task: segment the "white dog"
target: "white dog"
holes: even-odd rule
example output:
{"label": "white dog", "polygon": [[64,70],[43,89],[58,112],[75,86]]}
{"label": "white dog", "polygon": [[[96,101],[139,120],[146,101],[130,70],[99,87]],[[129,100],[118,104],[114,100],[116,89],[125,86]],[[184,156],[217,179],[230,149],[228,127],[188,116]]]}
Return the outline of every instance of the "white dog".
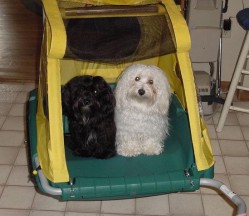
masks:
{"label": "white dog", "polygon": [[163,151],[164,141],[168,134],[169,127],[168,118],[168,112],[171,94],[169,83],[163,71],[159,67],[139,64],[135,64],[126,68],[121,75],[118,80],[115,92],[116,101],[115,120],[117,129],[116,138],[116,144],[117,152],[119,155],[131,157],[132,156],[136,156],[140,154],[151,155],[158,155]]}

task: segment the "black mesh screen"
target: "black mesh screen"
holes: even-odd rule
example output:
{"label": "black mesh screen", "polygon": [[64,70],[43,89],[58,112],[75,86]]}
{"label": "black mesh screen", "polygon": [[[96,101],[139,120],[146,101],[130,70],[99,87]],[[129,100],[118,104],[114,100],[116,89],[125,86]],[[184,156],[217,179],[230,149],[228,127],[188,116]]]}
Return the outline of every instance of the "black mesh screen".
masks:
{"label": "black mesh screen", "polygon": [[164,16],[153,16],[149,17],[125,17],[103,18],[94,18],[74,19],[68,20],[66,24],[67,38],[67,48],[65,58],[73,58],[101,62],[111,63],[115,64],[140,60],[143,59],[162,55],[174,52],[175,48]]}

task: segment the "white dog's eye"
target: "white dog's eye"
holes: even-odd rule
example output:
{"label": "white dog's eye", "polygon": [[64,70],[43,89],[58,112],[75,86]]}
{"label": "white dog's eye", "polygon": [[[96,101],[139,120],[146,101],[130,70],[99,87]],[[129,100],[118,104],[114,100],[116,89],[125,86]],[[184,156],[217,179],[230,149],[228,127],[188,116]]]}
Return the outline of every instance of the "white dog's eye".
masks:
{"label": "white dog's eye", "polygon": [[153,80],[149,80],[148,83],[152,85],[153,84]]}
{"label": "white dog's eye", "polygon": [[136,77],[135,80],[135,81],[139,81],[140,79],[140,77]]}

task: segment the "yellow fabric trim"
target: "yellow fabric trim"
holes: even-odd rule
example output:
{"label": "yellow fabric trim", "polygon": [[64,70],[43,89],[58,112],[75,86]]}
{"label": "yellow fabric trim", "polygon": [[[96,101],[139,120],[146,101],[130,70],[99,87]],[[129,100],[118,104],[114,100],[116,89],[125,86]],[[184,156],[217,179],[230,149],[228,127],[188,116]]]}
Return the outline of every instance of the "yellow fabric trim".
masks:
{"label": "yellow fabric trim", "polygon": [[176,44],[175,44],[177,48],[177,52],[187,52],[190,50],[191,44],[190,36],[186,21],[185,20],[180,12],[179,8],[176,5],[173,0],[162,0],[162,2],[165,6],[169,17],[168,23],[171,23],[172,29],[172,35],[173,39],[175,37]]}
{"label": "yellow fabric trim", "polygon": [[37,148],[38,156],[41,168],[42,168],[45,175],[46,176],[51,180],[53,179],[49,173],[51,173],[50,169],[49,156],[48,150],[49,136],[49,123],[44,113],[43,104],[44,97],[47,93],[46,92],[47,88],[46,85],[47,81],[46,80],[46,76],[47,70],[46,65],[43,60],[46,56],[47,51],[46,50],[46,46],[47,32],[45,27],[44,34],[44,38],[42,46],[41,54],[40,67],[39,81],[38,94],[38,104],[36,117],[37,125]]}
{"label": "yellow fabric trim", "polygon": [[[51,176],[49,175],[50,171],[50,164],[48,163],[49,159],[48,149],[49,135],[49,123],[44,114],[43,109],[43,96],[41,86],[41,84],[39,84],[38,93],[38,106],[36,118],[37,124],[37,149],[39,161],[42,168],[46,176]],[[50,180],[54,179],[50,177]]]}
{"label": "yellow fabric trim", "polygon": [[[172,0],[163,0],[162,2],[164,3],[170,19],[173,29],[172,33],[175,38],[177,50],[177,58],[182,78],[183,85],[184,89],[185,97],[190,123],[190,127],[192,139],[196,162],[198,170],[203,170],[207,169],[212,166],[214,162],[209,138],[207,132],[206,127],[200,122],[202,121],[199,114],[198,102],[197,98],[195,85],[192,68],[189,55],[189,51],[191,46],[190,34],[185,20],[183,19],[182,15],[175,4]],[[201,130],[201,125],[203,127]]]}
{"label": "yellow fabric trim", "polygon": [[[41,66],[39,82],[39,98],[37,116],[38,144],[38,156],[43,172],[48,179],[53,182],[65,182],[69,181],[69,177],[66,162],[65,155],[63,131],[62,117],[61,96],[60,62],[60,58],[64,56],[66,45],[66,35],[64,26],[57,4],[56,0],[43,0],[43,3],[46,17],[44,34],[41,57]],[[43,100],[47,93],[48,105],[49,121],[44,114],[43,107]]]}
{"label": "yellow fabric trim", "polygon": [[48,54],[47,52],[48,57],[55,58],[59,58],[57,59],[63,58],[66,48],[66,33],[63,21],[57,4],[56,0],[42,0],[44,9],[45,10],[46,20],[48,22],[49,28],[47,25],[49,35],[48,34],[47,49]]}
{"label": "yellow fabric trim", "polygon": [[[203,134],[201,145],[202,145],[202,149],[204,153],[205,157],[202,159],[207,161],[206,162],[208,167],[213,165],[215,163],[212,150],[211,145],[211,144],[208,131],[207,127],[203,119],[201,119],[201,124],[202,136]],[[203,169],[205,169],[204,167]]]}
{"label": "yellow fabric trim", "polygon": [[[69,178],[65,159],[64,142],[62,124],[62,119],[61,104],[60,100],[61,96],[60,81],[60,74],[59,59],[50,59],[45,56],[47,56],[46,43],[48,38],[46,29],[44,33],[44,38],[41,55],[40,76],[39,80],[38,97],[38,107],[36,119],[37,119],[37,148],[39,161],[42,169],[45,175],[50,181],[55,182],[65,182],[69,180]],[[49,115],[49,119],[45,116],[44,111],[44,100],[48,95]]]}
{"label": "yellow fabric trim", "polygon": [[64,144],[63,127],[62,117],[61,96],[60,72],[60,60],[56,59],[48,59],[47,65],[48,71],[48,97],[49,111],[50,133],[50,142],[48,148],[50,159],[50,164],[51,168],[54,182],[58,182],[62,181],[64,182],[69,181],[69,177],[67,168],[66,164]]}
{"label": "yellow fabric trim", "polygon": [[214,162],[211,148],[209,138],[205,126],[201,122],[197,100],[196,88],[195,87],[193,74],[188,54],[184,53],[177,53],[178,60],[180,69],[182,72],[182,76],[187,107],[189,118],[190,127],[193,145],[196,162],[198,170],[203,170],[207,169],[212,166]]}

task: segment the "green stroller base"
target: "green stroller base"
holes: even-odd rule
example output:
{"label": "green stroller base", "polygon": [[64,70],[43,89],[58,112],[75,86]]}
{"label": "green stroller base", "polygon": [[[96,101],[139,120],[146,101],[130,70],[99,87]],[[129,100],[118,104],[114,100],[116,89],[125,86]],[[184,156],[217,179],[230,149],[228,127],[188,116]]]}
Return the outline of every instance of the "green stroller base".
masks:
{"label": "green stroller base", "polygon": [[[101,159],[79,157],[72,154],[71,150],[66,147],[66,153],[67,166],[70,178],[70,182],[56,183],[52,183],[47,180],[49,187],[55,188],[62,200],[95,200],[118,199],[130,198],[148,196],[183,191],[194,191],[200,188],[200,178],[213,178],[214,171],[213,167],[203,171],[197,171],[195,163],[188,118],[186,113],[183,109],[176,96],[172,94],[172,99],[169,112],[170,124],[170,135],[165,141],[165,148],[162,154],[155,156],[147,156],[143,155],[136,157],[128,157],[116,156],[110,159],[103,160]],[[36,127],[37,90],[31,92],[29,100],[29,117],[28,121],[29,125],[29,133],[31,149],[31,156],[33,160],[33,168],[36,170],[39,164],[36,148],[37,144]],[[40,188],[44,192],[39,175],[36,175],[37,181]],[[64,131],[67,131],[67,121],[64,119]]]}

